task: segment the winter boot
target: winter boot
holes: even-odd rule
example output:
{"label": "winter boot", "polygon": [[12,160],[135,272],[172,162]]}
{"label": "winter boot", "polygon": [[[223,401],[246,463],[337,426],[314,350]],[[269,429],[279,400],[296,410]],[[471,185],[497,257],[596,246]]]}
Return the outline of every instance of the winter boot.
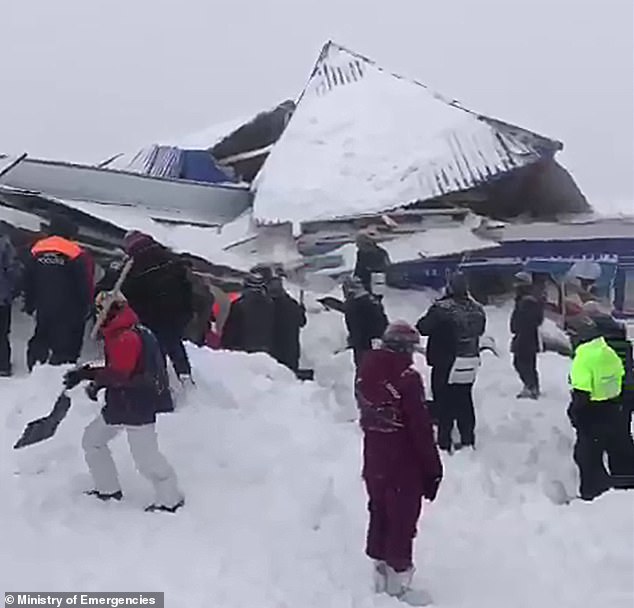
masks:
{"label": "winter boot", "polygon": [[432,599],[426,591],[412,588],[411,583],[415,569],[413,567],[403,572],[397,572],[388,565],[386,567],[387,576],[386,579],[386,588],[387,594],[411,606],[426,606],[432,603]]}
{"label": "winter boot", "polygon": [[171,507],[165,505],[161,505],[153,504],[145,508],[145,512],[162,512],[175,513],[179,508],[183,507],[185,503],[184,499],[182,499],[177,503]]}
{"label": "winter boot", "polygon": [[102,501],[106,502],[112,500],[121,501],[123,497],[122,491],[118,491],[113,493],[103,493],[99,491],[95,489],[83,493],[88,496],[93,496],[97,498]]}
{"label": "winter boot", "polygon": [[522,389],[516,396],[517,399],[527,399],[531,398],[532,393],[530,389],[526,386],[525,385]]}
{"label": "winter boot", "polygon": [[374,560],[373,579],[374,585],[374,589],[376,593],[385,593],[387,588],[387,569],[386,571],[387,566],[385,562],[380,560]]}

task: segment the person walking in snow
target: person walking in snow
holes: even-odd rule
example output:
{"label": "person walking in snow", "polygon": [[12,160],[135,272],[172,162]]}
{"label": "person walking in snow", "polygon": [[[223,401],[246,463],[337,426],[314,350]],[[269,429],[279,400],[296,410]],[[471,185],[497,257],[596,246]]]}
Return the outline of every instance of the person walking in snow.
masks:
{"label": "person walking in snow", "polygon": [[192,287],[188,280],[185,265],[178,257],[149,236],[138,232],[130,232],[124,240],[125,251],[133,260],[133,265],[122,287],[122,291],[143,324],[151,330],[156,337],[164,355],[170,359],[180,381],[191,380],[191,364],[182,340],[186,327],[192,316]]}
{"label": "person walking in snow", "polygon": [[579,469],[580,479],[579,495],[582,500],[591,501],[613,487],[615,479],[605,468],[603,455],[607,454],[610,471],[617,471],[623,461],[623,455],[628,453],[630,448],[624,441],[622,426],[621,396],[625,371],[622,361],[617,354],[608,344],[595,323],[587,316],[576,320],[578,345],[576,347],[570,373],[571,401],[568,411],[568,416],[577,434],[574,450],[574,459]]}
{"label": "person walking in snow", "polygon": [[424,603],[422,593],[410,588],[414,571],[413,556],[413,545],[423,497],[430,501],[435,500],[443,474],[442,464],[434,440],[431,419],[425,403],[424,387],[421,376],[413,367],[413,353],[420,340],[418,332],[402,320],[387,326],[380,349],[368,351],[361,364],[356,383],[356,396],[364,438],[363,451],[363,476],[369,498],[368,508],[370,516],[367,537],[366,554],[374,561],[376,589],[415,605]]}
{"label": "person walking in snow", "polygon": [[53,216],[48,231],[49,235],[37,241],[32,248],[30,257],[26,265],[24,282],[25,300],[25,311],[29,314],[35,314],[36,322],[35,332],[27,346],[27,363],[30,370],[38,363],[56,365],[76,363],[80,355],[85,324],[90,312],[92,287],[90,273],[91,264],[86,253],[74,240],[77,235],[77,226],[63,216]]}
{"label": "person walking in snow", "polygon": [[516,289],[515,306],[510,319],[510,328],[512,336],[511,349],[513,356],[513,364],[523,384],[523,390],[516,396],[521,399],[539,399],[540,393],[539,378],[537,368],[537,355],[540,349],[539,329],[544,320],[544,306],[542,300],[536,295],[531,275],[525,272],[521,272],[516,275]]}
{"label": "person walking in snow", "polygon": [[274,314],[274,304],[267,290],[264,278],[259,274],[248,274],[244,281],[243,291],[240,297],[231,303],[229,314],[222,329],[221,344],[224,349],[254,353],[259,352],[271,354],[273,348]]}
{"label": "person walking in snow", "polygon": [[12,375],[10,336],[12,313],[12,304],[16,294],[20,277],[21,269],[14,247],[9,238],[6,234],[0,234],[0,377],[8,377]]}
{"label": "person walking in snow", "polygon": [[[479,342],[486,329],[486,316],[483,308],[470,297],[466,276],[458,272],[450,277],[444,296],[435,302],[418,322],[416,326],[421,335],[429,337],[426,350],[427,361],[433,370],[431,379],[435,413],[438,420],[438,444],[441,449],[448,452],[467,446],[475,447],[475,413],[473,401],[473,388],[480,363],[479,354]],[[453,446],[452,431],[456,422],[460,436],[460,444]]]}
{"label": "person walking in snow", "polygon": [[294,299],[284,288],[283,280],[280,276],[271,278],[266,289],[272,299],[274,307],[273,326],[273,339],[271,355],[280,363],[296,373],[298,372],[300,356],[300,333],[302,328],[306,326],[307,321],[305,307]]}
{"label": "person walking in snow", "polygon": [[385,273],[391,262],[388,252],[377,244],[375,239],[370,233],[362,232],[358,234],[356,241],[357,247],[357,256],[353,275],[360,279],[364,287],[369,293],[373,293],[372,284],[372,273]]}
{"label": "person walking in snow", "polygon": [[155,425],[157,413],[174,411],[164,359],[156,339],[150,330],[140,325],[139,319],[122,294],[117,292],[100,292],[95,303],[98,315],[105,309],[107,315],[100,331],[104,339],[105,367],[86,366],[66,373],[64,380],[66,389],[72,389],[83,381],[89,381],[86,391],[91,400],[97,401],[99,392],[105,388],[105,405],[100,414],[85,429],[82,441],[86,461],[94,483],[94,489],[86,493],[103,501],[121,500],[123,496],[114,462],[108,444],[116,435],[125,430],[131,453],[138,470],[154,487],[155,501],[144,510],[149,512],[156,511],[174,512],[185,504],[174,471],[159,449]]}
{"label": "person walking in snow", "polygon": [[355,367],[357,372],[366,353],[372,349],[372,341],[381,338],[388,324],[388,320],[381,300],[370,293],[357,276],[347,278],[343,285],[345,322],[348,332],[348,346],[352,348]]}

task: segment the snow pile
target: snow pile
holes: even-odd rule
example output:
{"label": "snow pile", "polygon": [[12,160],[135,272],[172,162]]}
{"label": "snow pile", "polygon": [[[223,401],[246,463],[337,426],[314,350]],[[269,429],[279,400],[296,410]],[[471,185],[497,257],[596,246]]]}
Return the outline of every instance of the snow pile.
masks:
{"label": "snow pile", "polygon": [[[350,354],[332,354],[346,343],[342,318],[337,312],[320,312],[309,302],[310,320],[305,335],[307,357],[321,361],[317,382],[302,384],[265,356],[222,353],[190,349],[198,386],[180,398],[178,412],[159,417],[161,447],[175,466],[188,499],[185,509],[176,515],[142,513],[142,507],[152,499],[149,488],[133,469],[124,439],[116,438],[113,447],[125,494],[122,504],[102,504],[80,494],[90,486],[80,448],[81,430],[98,411],[77,388],[72,394],[73,406],[55,438],[15,453],[11,447],[27,421],[46,413],[55,397],[62,370],[38,367],[32,376],[3,380],[0,416],[0,521],[11,523],[2,529],[0,576],[2,590],[63,591],[164,591],[166,604],[178,608],[279,606],[385,608],[399,604],[371,592],[369,564],[363,554],[366,500],[360,477],[360,432],[344,415],[329,383],[352,386]],[[631,606],[632,538],[634,527],[628,493],[611,493],[590,504],[555,505],[552,487],[574,489],[575,481],[571,457],[572,435],[565,413],[568,397],[565,381],[568,361],[553,355],[541,360],[545,398],[533,404],[513,399],[518,386],[506,350],[508,310],[489,309],[490,328],[503,352],[500,360],[486,354],[477,387],[478,450],[445,458],[446,477],[435,504],[426,506],[417,545],[418,576],[441,606],[460,608],[580,608],[625,608]],[[430,295],[387,292],[386,300],[389,316],[413,320],[427,308]]]}
{"label": "snow pile", "polygon": [[[388,210],[419,199],[426,199],[447,192],[471,187],[485,176],[510,168],[503,155],[510,154],[519,165],[534,159],[532,150],[518,140],[510,140],[472,114],[449,103],[420,84],[393,76],[369,61],[362,61],[339,47],[330,45],[321,60],[288,126],[266,162],[256,185],[255,217],[263,221],[307,221]],[[324,91],[331,78],[323,74],[343,74],[352,70],[354,75],[344,83],[336,78],[337,85]],[[500,146],[500,138],[505,140],[504,146]]]}

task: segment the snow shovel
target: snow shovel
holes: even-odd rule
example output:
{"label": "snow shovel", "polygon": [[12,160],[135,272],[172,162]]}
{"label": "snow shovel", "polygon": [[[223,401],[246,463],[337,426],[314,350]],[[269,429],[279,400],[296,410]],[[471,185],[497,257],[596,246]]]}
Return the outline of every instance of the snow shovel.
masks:
{"label": "snow shovel", "polygon": [[51,412],[46,416],[32,421],[28,423],[21,436],[13,447],[17,449],[38,443],[50,438],[54,435],[59,425],[69,411],[71,404],[70,399],[64,390],[57,399]]}
{"label": "snow shovel", "polygon": [[[99,330],[105,321],[112,305],[112,299],[107,299],[95,322],[95,324],[91,332],[91,339],[95,340],[99,331]],[[119,276],[113,288],[109,293],[115,293],[121,290],[121,288],[125,280],[133,265],[133,258],[128,258],[125,263]]]}

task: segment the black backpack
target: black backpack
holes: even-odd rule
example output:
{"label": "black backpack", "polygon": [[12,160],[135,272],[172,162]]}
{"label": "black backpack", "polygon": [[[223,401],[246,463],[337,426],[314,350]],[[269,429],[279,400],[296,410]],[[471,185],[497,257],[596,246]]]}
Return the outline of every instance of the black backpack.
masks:
{"label": "black backpack", "polygon": [[169,413],[174,411],[173,401],[169,385],[169,381],[165,358],[161,350],[157,340],[151,330],[144,326],[139,324],[135,328],[142,341],[143,370],[143,374],[148,387],[152,390],[155,395],[156,401],[156,413]]}

